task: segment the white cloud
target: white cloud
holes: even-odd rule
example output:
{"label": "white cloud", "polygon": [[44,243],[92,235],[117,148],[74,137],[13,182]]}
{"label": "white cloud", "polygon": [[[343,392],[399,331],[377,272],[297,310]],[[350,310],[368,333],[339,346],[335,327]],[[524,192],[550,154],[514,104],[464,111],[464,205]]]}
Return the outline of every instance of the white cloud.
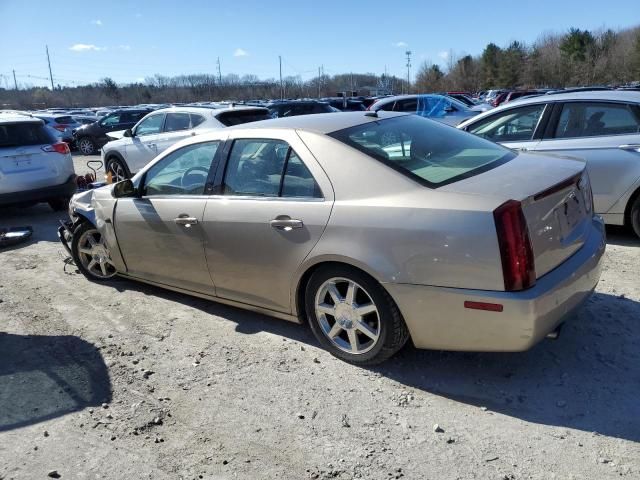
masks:
{"label": "white cloud", "polygon": [[449,51],[442,51],[438,53],[438,57],[446,61],[449,57],[450,54]]}
{"label": "white cloud", "polygon": [[399,41],[399,42],[392,43],[392,46],[400,48],[408,47],[408,43],[407,43],[403,41]]}
{"label": "white cloud", "polygon": [[241,48],[238,48],[234,51],[233,56],[237,57],[241,57],[248,56],[249,54],[248,52]]}
{"label": "white cloud", "polygon": [[119,44],[118,49],[126,51],[130,51],[131,50],[131,46],[129,45],[120,45]]}
{"label": "white cloud", "polygon": [[102,51],[108,49],[105,47],[99,47],[95,45],[91,44],[83,44],[80,43],[72,45],[72,46],[68,49],[76,52],[97,51]]}
{"label": "white cloud", "polygon": [[95,20],[93,20],[92,19],[91,24],[98,26],[102,26],[103,25],[101,20],[99,19]]}

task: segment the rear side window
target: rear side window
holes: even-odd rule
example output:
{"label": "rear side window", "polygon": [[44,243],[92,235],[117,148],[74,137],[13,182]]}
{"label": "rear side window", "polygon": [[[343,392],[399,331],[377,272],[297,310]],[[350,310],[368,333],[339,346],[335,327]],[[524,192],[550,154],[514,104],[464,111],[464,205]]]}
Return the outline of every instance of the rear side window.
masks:
{"label": "rear side window", "polygon": [[433,188],[441,186],[482,173],[515,158],[515,153],[498,145],[436,122],[431,122],[419,116],[411,115],[371,122],[335,132],[329,135],[340,141],[380,161],[424,185]]}
{"label": "rear side window", "polygon": [[265,120],[272,118],[268,111],[242,110],[235,111],[230,111],[219,114],[216,118],[225,126],[230,126]]}
{"label": "rear side window", "polygon": [[224,183],[224,194],[236,196],[293,197],[321,197],[320,190],[308,169],[289,145],[285,141],[270,139],[242,139],[234,141],[225,172]]}
{"label": "rear side window", "polygon": [[136,123],[150,112],[146,111],[142,111],[140,112],[123,112],[121,118],[121,123]]}
{"label": "rear side window", "polygon": [[194,128],[201,124],[205,121],[205,118],[203,116],[195,114],[191,114],[191,124],[192,128]]}
{"label": "rear side window", "polygon": [[640,132],[640,121],[627,104],[577,102],[564,104],[555,133],[555,138],[567,138],[631,134]]}
{"label": "rear side window", "polygon": [[54,140],[40,123],[34,123],[23,122],[12,124],[0,124],[0,148],[4,148],[24,146],[49,144],[54,143]]}
{"label": "rear side window", "polygon": [[186,113],[167,113],[166,118],[164,129],[165,132],[169,132],[185,130],[189,129],[191,124],[190,114]]}
{"label": "rear side window", "polygon": [[512,109],[490,116],[475,123],[469,126],[467,130],[471,133],[495,142],[503,142],[526,141],[530,140],[533,136],[537,125],[544,110],[546,104],[538,104]]}

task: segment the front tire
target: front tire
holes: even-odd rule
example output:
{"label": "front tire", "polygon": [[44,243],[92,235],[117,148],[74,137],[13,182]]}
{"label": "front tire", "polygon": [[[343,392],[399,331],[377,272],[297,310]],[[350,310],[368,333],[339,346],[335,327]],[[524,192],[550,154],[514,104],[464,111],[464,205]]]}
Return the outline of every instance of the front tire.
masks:
{"label": "front tire", "polygon": [[117,273],[114,265],[111,259],[110,252],[97,228],[88,222],[82,222],[74,229],[71,244],[71,250],[74,262],[82,274],[90,280],[95,281],[105,281],[114,277]]}
{"label": "front tire", "polygon": [[87,137],[83,137],[76,141],[78,149],[82,154],[87,155],[93,155],[96,151],[96,147],[94,142],[91,138]]}
{"label": "front tire", "polygon": [[107,174],[111,174],[112,183],[116,183],[126,179],[131,178],[131,174],[125,162],[116,157],[111,157],[107,159],[105,167]]}
{"label": "front tire", "polygon": [[337,358],[356,365],[372,365],[380,363],[388,359],[403,347],[409,337],[407,328],[396,304],[386,291],[370,276],[356,269],[339,265],[321,266],[310,278],[305,291],[305,306],[311,329],[321,345]]}
{"label": "front tire", "polygon": [[640,195],[635,200],[631,208],[630,215],[630,223],[634,232],[636,236],[640,237]]}

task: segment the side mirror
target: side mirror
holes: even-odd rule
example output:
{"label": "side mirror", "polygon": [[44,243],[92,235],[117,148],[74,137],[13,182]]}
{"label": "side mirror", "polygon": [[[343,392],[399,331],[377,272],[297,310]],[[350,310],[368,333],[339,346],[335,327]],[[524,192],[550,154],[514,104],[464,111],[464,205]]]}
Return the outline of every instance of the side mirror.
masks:
{"label": "side mirror", "polygon": [[125,130],[123,134],[124,137],[133,137],[134,135],[131,129],[129,128]]}
{"label": "side mirror", "polygon": [[112,196],[116,198],[129,197],[133,196],[137,194],[137,190],[133,183],[131,179],[127,179],[119,182],[114,185],[112,191]]}

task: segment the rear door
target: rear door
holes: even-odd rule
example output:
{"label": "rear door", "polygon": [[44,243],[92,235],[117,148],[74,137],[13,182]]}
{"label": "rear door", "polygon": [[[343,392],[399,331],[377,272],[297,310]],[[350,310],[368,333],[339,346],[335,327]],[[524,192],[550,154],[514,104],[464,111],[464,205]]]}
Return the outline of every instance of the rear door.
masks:
{"label": "rear door", "polygon": [[188,113],[182,112],[168,112],[165,119],[163,131],[159,134],[157,136],[155,140],[156,148],[156,154],[159,154],[177,142],[194,134],[192,130],[191,121],[192,116]]}
{"label": "rear door", "polygon": [[583,101],[585,102],[565,102],[557,106],[558,111],[552,124],[547,128],[545,136],[535,148],[536,151],[567,155],[585,160],[591,180],[596,214],[625,212],[609,212],[614,205],[640,178],[640,110],[638,105],[612,102]]}
{"label": "rear door", "polygon": [[220,297],[281,312],[292,312],[291,283],[296,270],[318,241],[328,221],[333,203],[333,191],[325,173],[295,132],[281,132],[270,134],[262,129],[252,138],[245,136],[229,141],[226,167],[220,181],[219,194],[211,197],[206,207],[204,221],[206,257],[216,286],[216,293]]}
{"label": "rear door", "polygon": [[535,149],[539,142],[538,134],[546,112],[551,107],[544,103],[539,103],[507,109],[482,118],[468,125],[464,130],[512,149],[523,151]]}

